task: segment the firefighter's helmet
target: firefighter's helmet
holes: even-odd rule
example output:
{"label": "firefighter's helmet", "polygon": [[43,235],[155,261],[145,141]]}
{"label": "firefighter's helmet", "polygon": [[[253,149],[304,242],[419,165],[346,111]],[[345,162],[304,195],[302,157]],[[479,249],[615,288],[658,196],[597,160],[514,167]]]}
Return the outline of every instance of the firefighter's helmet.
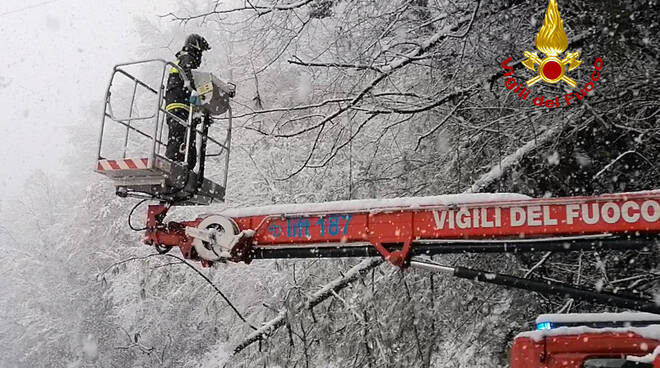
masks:
{"label": "firefighter's helmet", "polygon": [[185,46],[191,47],[200,51],[206,51],[211,49],[211,48],[206,40],[201,35],[197,34],[192,34],[187,37],[187,38],[185,42]]}

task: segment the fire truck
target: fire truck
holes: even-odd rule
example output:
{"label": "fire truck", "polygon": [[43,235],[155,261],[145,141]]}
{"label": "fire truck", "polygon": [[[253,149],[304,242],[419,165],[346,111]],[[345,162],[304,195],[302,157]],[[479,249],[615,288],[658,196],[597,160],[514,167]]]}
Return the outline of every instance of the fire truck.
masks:
{"label": "fire truck", "polygon": [[511,368],[541,367],[546,368],[564,367],[569,368],[603,368],[607,367],[626,368],[660,368],[660,315],[647,313],[587,313],[585,314],[549,314],[539,316],[536,321],[537,330],[519,334],[514,341],[511,352]]}
{"label": "fire truck", "polygon": [[[585,250],[657,249],[660,232],[660,190],[581,197],[534,199],[521,194],[482,193],[282,205],[224,210],[218,213],[201,215],[188,221],[166,221],[167,213],[176,206],[203,205],[224,201],[229,165],[232,124],[231,98],[236,87],[208,73],[193,73],[201,104],[188,106],[192,112],[186,122],[164,110],[164,87],[168,72],[180,69],[176,64],[156,59],[117,65],[114,69],[106,93],[95,171],[112,179],[117,195],[155,201],[148,209],[143,242],[163,254],[177,247],[184,258],[199,262],[206,267],[227,262],[250,262],[262,259],[359,257],[382,257],[394,267],[412,267],[468,279],[547,294],[558,295],[640,312],[644,314],[546,315],[538,317],[541,330],[520,334],[513,343],[511,367],[660,367],[657,348],[660,341],[660,306],[656,301],[633,295],[578,288],[567,284],[515,277],[488,270],[446,266],[432,261],[428,256],[455,253],[514,253],[547,251],[566,252]],[[186,143],[186,158],[179,163],[164,156],[166,146],[165,127],[169,119],[187,128]],[[198,159],[194,167],[189,167],[187,157],[194,153]],[[201,115],[203,124],[192,125],[193,114]]]}

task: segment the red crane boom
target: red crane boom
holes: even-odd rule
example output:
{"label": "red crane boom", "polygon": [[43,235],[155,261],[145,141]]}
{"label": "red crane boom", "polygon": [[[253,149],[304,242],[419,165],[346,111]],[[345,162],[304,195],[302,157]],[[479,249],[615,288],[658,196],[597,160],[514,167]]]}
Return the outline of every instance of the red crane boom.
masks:
{"label": "red crane boom", "polygon": [[660,190],[595,196],[537,199],[515,194],[479,194],[373,200],[363,200],[297,205],[271,206],[224,211],[220,214],[201,217],[188,222],[162,222],[169,208],[166,204],[149,206],[145,243],[162,247],[179,247],[185,258],[201,261],[205,264],[220,260],[249,263],[253,258],[286,258],[335,256],[381,255],[395,266],[404,267],[412,254],[427,254],[463,251],[497,252],[546,249],[567,250],[606,248],[630,248],[648,245],[648,238],[660,234]]}

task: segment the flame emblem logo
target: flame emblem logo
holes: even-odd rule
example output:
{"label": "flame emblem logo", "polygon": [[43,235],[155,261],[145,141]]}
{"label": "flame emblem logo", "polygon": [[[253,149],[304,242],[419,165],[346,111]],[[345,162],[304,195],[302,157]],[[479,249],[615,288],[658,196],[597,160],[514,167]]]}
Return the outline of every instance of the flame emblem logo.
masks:
{"label": "flame emblem logo", "polygon": [[526,81],[527,86],[531,86],[542,80],[547,83],[554,84],[563,81],[575,89],[577,85],[576,81],[566,76],[566,72],[576,69],[583,61],[577,59],[580,55],[579,51],[566,53],[564,58],[560,60],[559,55],[565,51],[568,47],[568,39],[564,30],[562,20],[560,16],[556,0],[550,0],[545,16],[543,25],[537,35],[535,45],[537,49],[546,56],[542,59],[534,52],[525,51],[524,55],[527,59],[521,63],[530,70],[537,73],[536,76]]}

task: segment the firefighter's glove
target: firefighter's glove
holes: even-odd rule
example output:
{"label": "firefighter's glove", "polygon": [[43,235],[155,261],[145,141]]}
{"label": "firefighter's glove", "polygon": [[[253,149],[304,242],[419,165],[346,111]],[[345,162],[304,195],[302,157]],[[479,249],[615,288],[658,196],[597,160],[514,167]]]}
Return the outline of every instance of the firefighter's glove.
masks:
{"label": "firefighter's glove", "polygon": [[201,105],[201,101],[196,91],[192,91],[190,96],[189,101],[192,105],[198,106]]}

